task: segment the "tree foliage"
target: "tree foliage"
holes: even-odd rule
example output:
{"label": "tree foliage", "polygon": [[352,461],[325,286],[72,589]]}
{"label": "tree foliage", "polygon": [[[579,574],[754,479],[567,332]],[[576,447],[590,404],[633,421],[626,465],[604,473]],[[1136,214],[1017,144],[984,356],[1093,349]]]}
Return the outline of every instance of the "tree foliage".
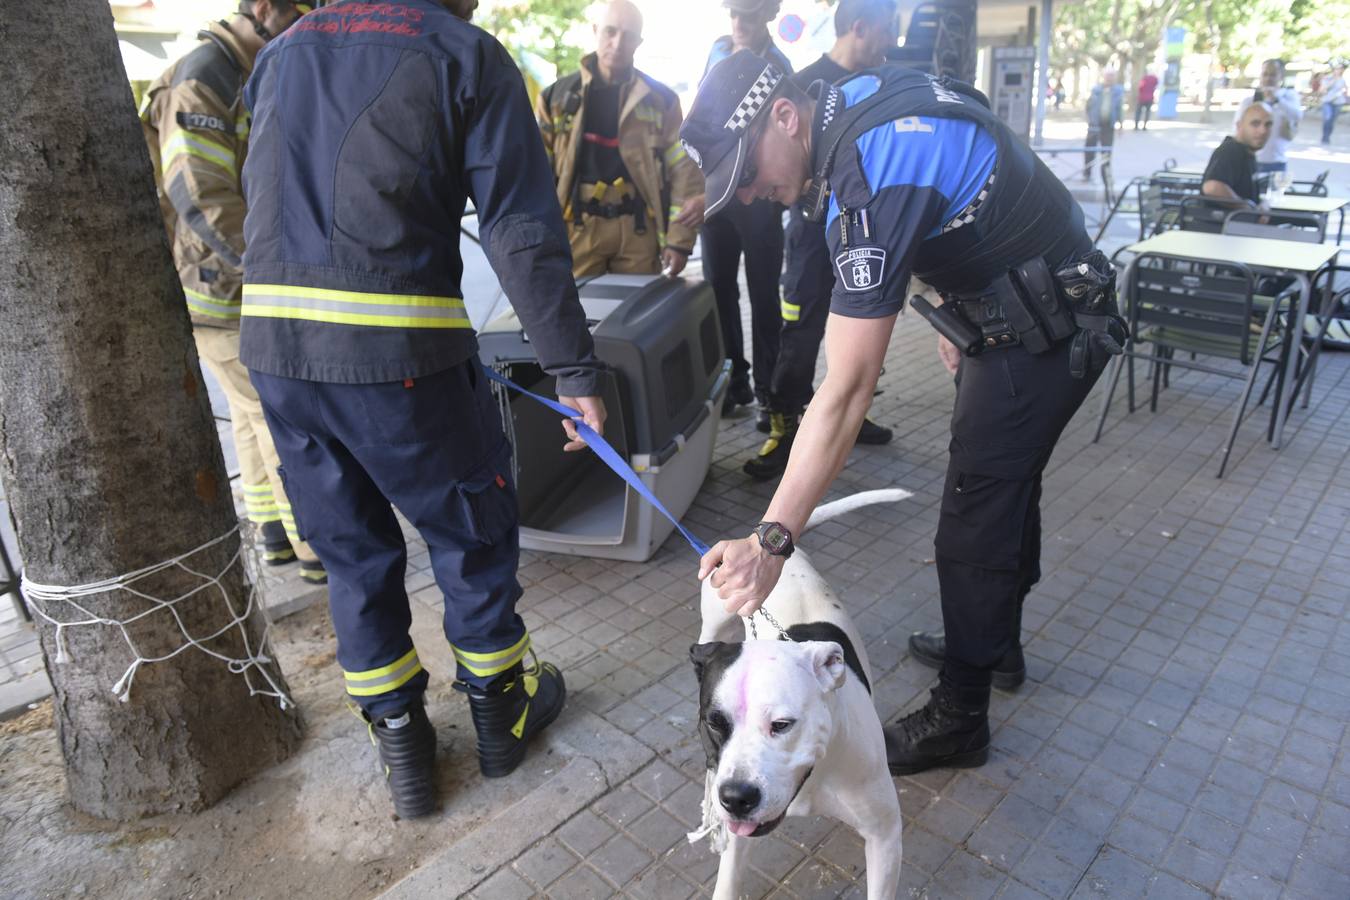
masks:
{"label": "tree foliage", "polygon": [[559,75],[578,69],[586,34],[586,11],[594,0],[527,0],[511,5],[496,6],[478,23],[517,53],[524,51],[534,54],[556,67]]}
{"label": "tree foliage", "polygon": [[1172,25],[1186,26],[1196,52],[1212,54],[1219,65],[1244,67],[1269,54],[1291,59],[1331,60],[1343,56],[1350,42],[1337,25],[1350,19],[1350,0],[1088,0],[1062,7],[1057,11],[1051,57],[1053,66],[1065,71],[1092,63],[1099,67],[1131,67],[1136,71],[1155,57],[1165,28]]}

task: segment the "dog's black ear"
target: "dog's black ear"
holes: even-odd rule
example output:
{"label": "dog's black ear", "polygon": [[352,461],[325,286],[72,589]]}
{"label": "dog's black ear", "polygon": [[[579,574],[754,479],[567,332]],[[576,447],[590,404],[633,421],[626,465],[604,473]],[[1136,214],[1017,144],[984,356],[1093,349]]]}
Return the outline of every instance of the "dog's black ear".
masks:
{"label": "dog's black ear", "polygon": [[725,646],[723,642],[713,642],[690,645],[689,655],[694,667],[697,679],[702,682],[706,666],[718,652]]}

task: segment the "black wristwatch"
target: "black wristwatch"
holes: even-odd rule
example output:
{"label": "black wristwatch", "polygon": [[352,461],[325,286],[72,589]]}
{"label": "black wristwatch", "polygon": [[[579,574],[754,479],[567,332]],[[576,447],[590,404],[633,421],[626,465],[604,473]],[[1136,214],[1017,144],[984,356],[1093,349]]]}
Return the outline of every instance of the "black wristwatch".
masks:
{"label": "black wristwatch", "polygon": [[758,536],[761,546],[771,555],[787,558],[791,557],[795,549],[790,531],[780,524],[775,522],[760,522],[753,531]]}

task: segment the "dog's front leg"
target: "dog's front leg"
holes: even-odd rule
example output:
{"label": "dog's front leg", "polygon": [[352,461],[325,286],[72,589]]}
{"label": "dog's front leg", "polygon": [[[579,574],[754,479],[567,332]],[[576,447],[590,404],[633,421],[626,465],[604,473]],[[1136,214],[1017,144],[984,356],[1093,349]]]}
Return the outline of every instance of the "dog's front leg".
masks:
{"label": "dog's front leg", "polygon": [[902,844],[901,825],[897,816],[892,827],[862,834],[865,841],[865,857],[867,869],[867,900],[894,900],[898,892],[902,860]]}
{"label": "dog's front leg", "polygon": [[713,900],[738,900],[742,874],[746,865],[750,839],[729,833],[726,848],[721,854],[717,878],[713,894]]}

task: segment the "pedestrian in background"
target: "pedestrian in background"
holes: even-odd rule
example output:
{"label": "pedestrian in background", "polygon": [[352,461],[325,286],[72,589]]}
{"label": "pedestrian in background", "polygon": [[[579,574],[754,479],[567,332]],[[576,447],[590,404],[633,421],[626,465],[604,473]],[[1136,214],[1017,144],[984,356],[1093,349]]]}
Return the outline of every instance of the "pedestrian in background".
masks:
{"label": "pedestrian in background", "polygon": [[1283,60],[1270,59],[1263,62],[1260,84],[1252,95],[1243,99],[1234,118],[1234,127],[1238,126],[1246,110],[1256,102],[1265,103],[1272,110],[1273,124],[1269,139],[1261,148],[1256,150],[1256,173],[1273,172],[1286,172],[1288,168],[1287,152],[1303,115],[1300,99],[1295,89],[1284,86],[1285,68]]}
{"label": "pedestrian in background", "polygon": [[1153,106],[1158,79],[1146,68],[1144,74],[1138,83],[1135,108],[1134,123],[1134,130],[1140,130],[1141,115],[1143,122],[1143,130],[1146,130],[1151,116],[1151,110]]}
{"label": "pedestrian in background", "polygon": [[1321,143],[1328,146],[1338,116],[1347,99],[1347,87],[1344,77],[1345,65],[1336,65],[1333,70],[1331,77],[1323,80],[1321,106],[1323,122]]}
{"label": "pedestrian in background", "polygon": [[1101,167],[1103,184],[1109,184],[1110,149],[1113,145],[1115,128],[1122,121],[1123,87],[1118,84],[1115,70],[1107,69],[1102,72],[1101,81],[1092,88],[1086,107],[1087,133],[1084,173],[1084,181],[1090,181],[1096,154],[1092,148],[1100,145],[1107,148]]}

